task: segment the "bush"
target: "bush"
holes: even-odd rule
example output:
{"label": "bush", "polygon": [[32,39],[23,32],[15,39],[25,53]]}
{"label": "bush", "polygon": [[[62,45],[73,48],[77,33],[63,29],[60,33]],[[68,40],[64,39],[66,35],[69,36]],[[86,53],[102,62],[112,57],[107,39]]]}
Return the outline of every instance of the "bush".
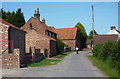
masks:
{"label": "bush", "polygon": [[93,47],[92,53],[93,51],[93,56],[105,62],[111,66],[112,68],[116,68],[120,73],[120,41],[116,42],[114,42],[110,41],[102,44],[97,44],[97,45]]}
{"label": "bush", "polygon": [[56,38],[57,44],[57,51],[58,53],[62,53],[62,52],[64,49],[64,47],[68,47],[68,45],[66,45],[66,44],[61,41],[63,40],[57,39]]}

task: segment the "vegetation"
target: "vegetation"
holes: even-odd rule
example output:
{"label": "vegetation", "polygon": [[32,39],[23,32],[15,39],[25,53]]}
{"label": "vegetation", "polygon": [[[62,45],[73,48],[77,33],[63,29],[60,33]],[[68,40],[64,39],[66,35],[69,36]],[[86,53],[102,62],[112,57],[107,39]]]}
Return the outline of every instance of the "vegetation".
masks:
{"label": "vegetation", "polygon": [[118,71],[114,68],[111,68],[108,63],[107,65],[106,62],[101,61],[103,60],[98,60],[98,59],[92,56],[88,56],[88,59],[92,61],[93,65],[97,67],[103,71],[103,73],[110,77],[119,77]]}
{"label": "vegetation", "polygon": [[[93,31],[91,30],[89,34],[88,39],[92,39],[93,37]],[[98,34],[94,29],[94,35],[98,35]]]}
{"label": "vegetation", "polygon": [[68,45],[67,45],[63,42],[61,41],[63,40],[57,39],[56,38],[57,44],[57,51],[58,53],[62,53],[62,52],[64,49],[64,47],[68,47]]}
{"label": "vegetation", "polygon": [[63,58],[69,54],[73,53],[75,51],[69,51],[71,52],[66,52],[53,57],[51,58]]}
{"label": "vegetation", "polygon": [[[36,67],[45,66],[54,65],[61,61],[61,60],[48,59],[45,59],[39,62],[28,65],[28,67]],[[52,64],[52,62],[53,62],[53,63]]]}
{"label": "vegetation", "polygon": [[109,65],[110,68],[115,69],[117,70],[120,75],[120,41],[116,42],[109,42],[111,41],[104,43],[103,44],[99,44],[93,47],[92,53],[93,51],[93,56],[100,61],[101,61]]}
{"label": "vegetation", "polygon": [[80,38],[81,44],[81,50],[85,48],[86,46],[87,34],[83,25],[79,22],[75,25],[75,28],[79,29],[78,30],[78,34],[81,39]]}
{"label": "vegetation", "polygon": [[[57,55],[51,58],[56,58],[54,59],[46,59],[42,60],[39,62],[28,65],[28,67],[37,67],[44,66],[55,65],[61,61],[62,61],[62,57],[63,58],[69,54],[75,52],[73,51],[69,51],[71,52],[66,52],[62,54]],[[58,58],[60,59],[55,59]]]}
{"label": "vegetation", "polygon": [[1,11],[2,15],[2,19],[3,19],[8,22],[18,27],[19,28],[23,26],[25,24],[25,20],[23,14],[21,10],[21,8],[17,9],[16,13],[15,11],[9,12],[11,11],[6,12],[5,9],[4,11],[2,7]]}

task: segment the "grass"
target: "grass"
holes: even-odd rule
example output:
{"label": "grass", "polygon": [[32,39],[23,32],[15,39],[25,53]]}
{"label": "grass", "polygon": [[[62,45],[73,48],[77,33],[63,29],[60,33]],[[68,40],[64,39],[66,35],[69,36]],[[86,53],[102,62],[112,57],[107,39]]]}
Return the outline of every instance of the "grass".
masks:
{"label": "grass", "polygon": [[42,60],[39,62],[28,65],[28,67],[36,67],[45,66],[54,65],[61,61],[62,60],[57,60],[49,59],[46,59]]}
{"label": "grass", "polygon": [[69,54],[73,53],[75,51],[69,51],[71,52],[66,52],[55,56],[51,58],[63,58]]}
{"label": "grass", "polygon": [[93,65],[97,67],[101,70],[102,70],[103,73],[109,77],[112,77],[110,78],[115,77],[120,77],[117,70],[113,68],[110,67],[110,65],[100,60],[99,60],[96,58],[92,56],[88,56],[88,58],[93,64]]}
{"label": "grass", "polygon": [[[37,67],[44,66],[55,65],[61,61],[63,60],[51,59],[45,59],[43,60],[42,60],[39,62],[27,65],[29,66],[27,67]],[[69,51],[71,52],[66,52],[62,54],[57,55],[51,58],[57,58],[62,59],[69,54],[73,53],[75,51]]]}

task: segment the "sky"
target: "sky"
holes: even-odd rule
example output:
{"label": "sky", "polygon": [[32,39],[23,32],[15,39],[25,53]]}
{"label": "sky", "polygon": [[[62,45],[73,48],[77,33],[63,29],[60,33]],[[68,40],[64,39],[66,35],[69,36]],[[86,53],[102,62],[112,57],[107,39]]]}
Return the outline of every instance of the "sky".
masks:
{"label": "sky", "polygon": [[19,8],[21,8],[25,18],[25,21],[28,21],[34,14],[34,10],[37,8],[41,9],[40,10],[40,19],[41,21],[43,17],[44,18],[46,19],[46,24],[49,26],[54,26],[56,28],[71,28],[73,27],[79,22],[84,25],[84,26],[88,35],[91,30],[92,30],[92,10],[91,6],[94,5],[94,17],[95,21],[94,26],[95,24],[95,30],[96,30],[98,34],[107,34],[105,33],[109,32],[111,26],[116,26],[118,29],[118,2],[2,2],[2,8],[6,11],[15,11]]}

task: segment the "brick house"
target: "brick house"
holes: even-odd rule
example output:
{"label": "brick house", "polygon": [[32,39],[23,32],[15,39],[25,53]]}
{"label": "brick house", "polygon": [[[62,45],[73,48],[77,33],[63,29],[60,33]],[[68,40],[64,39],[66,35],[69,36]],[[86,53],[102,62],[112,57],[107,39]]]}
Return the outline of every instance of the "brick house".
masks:
{"label": "brick house", "polygon": [[[42,19],[42,21],[40,21],[40,15],[39,10],[37,7],[37,12],[35,9],[34,17],[30,18],[23,26],[21,29],[27,32],[26,37],[26,52],[29,53],[33,53],[37,52],[41,53],[46,57],[48,57],[53,56],[57,54],[57,46],[56,48],[57,44],[55,39],[52,39],[57,37],[57,35],[52,28],[46,25],[46,23],[45,19]],[[30,51],[32,51],[31,48],[31,47],[36,49],[33,49],[33,52]]]}
{"label": "brick house", "polygon": [[96,44],[104,43],[108,41],[118,41],[119,38],[120,40],[120,31],[115,28],[117,27],[113,26],[112,26],[110,30],[107,34],[99,35],[94,36],[93,41],[93,42],[96,46]]}
{"label": "brick house", "polygon": [[80,38],[78,34],[77,28],[61,28],[59,29],[54,29],[54,30],[57,34],[57,38],[62,40],[64,43],[68,45],[68,47],[71,47],[71,50],[75,50],[76,45],[78,47],[79,47],[80,50]]}
{"label": "brick house", "polygon": [[3,68],[10,68],[19,67],[26,63],[25,56],[26,56],[25,53],[26,52],[25,49],[25,36],[26,32],[11,24],[7,22],[0,18],[0,32],[1,40],[0,38],[1,44],[0,43],[1,47],[1,50],[0,50],[2,57]]}

